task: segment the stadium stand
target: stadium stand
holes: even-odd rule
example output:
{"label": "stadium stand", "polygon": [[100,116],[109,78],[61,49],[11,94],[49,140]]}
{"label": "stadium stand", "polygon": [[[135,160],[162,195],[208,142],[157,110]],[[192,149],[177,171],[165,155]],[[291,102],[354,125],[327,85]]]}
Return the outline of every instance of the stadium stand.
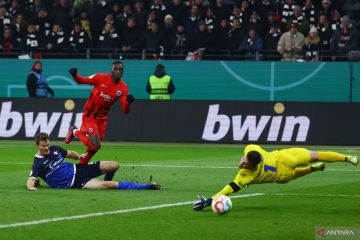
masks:
{"label": "stadium stand", "polygon": [[137,59],[183,59],[196,60],[201,59],[216,60],[280,60],[281,56],[277,51],[277,43],[282,35],[290,30],[292,25],[296,24],[306,40],[303,49],[296,49],[302,61],[347,61],[349,52],[355,53],[360,50],[359,21],[360,4],[358,0],[236,0],[232,1],[218,0],[22,0],[1,0],[0,5],[0,55],[4,58],[17,58],[20,54],[33,58],[99,58],[110,59],[114,58]]}

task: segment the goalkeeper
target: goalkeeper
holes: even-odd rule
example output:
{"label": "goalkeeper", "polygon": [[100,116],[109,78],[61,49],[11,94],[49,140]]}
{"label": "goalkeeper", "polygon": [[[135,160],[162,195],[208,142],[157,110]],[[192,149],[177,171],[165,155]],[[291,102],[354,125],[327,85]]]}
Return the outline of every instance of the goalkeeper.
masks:
{"label": "goalkeeper", "polygon": [[[227,196],[238,191],[251,184],[272,183],[287,183],[292,180],[306,175],[316,171],[322,171],[326,168],[324,162],[347,162],[354,165],[358,165],[358,157],[356,156],[344,155],[336,152],[310,151],[304,148],[292,148],[268,152],[257,145],[247,145],[244,150],[244,154],[239,163],[239,170],[234,180],[228,184],[220,191],[210,198],[206,199],[200,195],[198,196],[200,200],[194,204],[193,209],[199,211],[206,207],[210,206],[213,199],[221,195],[225,195]],[[310,164],[314,162],[318,163]]]}

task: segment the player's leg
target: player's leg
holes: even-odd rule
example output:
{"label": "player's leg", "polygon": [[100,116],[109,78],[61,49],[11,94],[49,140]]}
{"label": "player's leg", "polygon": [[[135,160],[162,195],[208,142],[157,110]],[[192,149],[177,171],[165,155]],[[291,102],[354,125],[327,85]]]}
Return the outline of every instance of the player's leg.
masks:
{"label": "player's leg", "polygon": [[107,181],[102,181],[94,178],[94,179],[89,180],[83,187],[85,189],[109,189],[130,190],[162,190],[162,186],[159,184],[141,184],[129,182],[125,182]]}
{"label": "player's leg", "polygon": [[98,134],[87,134],[87,137],[90,143],[91,148],[88,147],[84,153],[83,153],[81,158],[79,160],[79,164],[84,164],[88,163],[91,159],[101,147],[100,138]]}
{"label": "player's leg", "polygon": [[306,175],[316,171],[323,171],[325,168],[325,164],[322,162],[318,162],[320,163],[316,163],[310,166],[304,167],[299,167],[295,168],[294,172],[294,176],[293,179],[295,179]]}
{"label": "player's leg", "polygon": [[[97,124],[100,140],[103,141],[101,140],[105,137],[107,125],[108,121],[106,120],[98,120],[96,122]],[[111,181],[113,179],[118,168],[114,169],[116,170],[111,171],[107,171],[104,176],[104,181]]]}
{"label": "player's leg", "polygon": [[119,168],[119,164],[117,162],[111,161],[100,161],[100,170],[102,174],[105,174],[111,172],[117,171]]}
{"label": "player's leg", "polygon": [[162,190],[162,185],[154,183],[146,184],[141,184],[129,182],[104,181],[101,181],[95,178],[106,172],[113,171],[119,167],[118,163],[110,161],[106,161],[102,162],[98,161],[88,164],[76,164],[76,174],[72,188],[76,188],[99,189],[117,189],[124,190],[122,189],[137,190],[147,189],[152,190]]}
{"label": "player's leg", "polygon": [[328,151],[310,151],[311,155],[311,162],[321,161],[324,162],[347,162],[351,164],[356,165],[358,164],[358,158],[357,156],[345,155],[340,153]]}

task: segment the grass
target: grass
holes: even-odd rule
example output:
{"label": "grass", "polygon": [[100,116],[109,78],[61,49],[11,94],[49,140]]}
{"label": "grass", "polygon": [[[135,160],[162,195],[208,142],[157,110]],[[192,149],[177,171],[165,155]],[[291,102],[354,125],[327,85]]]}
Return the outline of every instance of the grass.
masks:
{"label": "grass", "polygon": [[[39,239],[152,239],[284,239],[300,240],[315,239],[315,229],[319,227],[360,227],[360,211],[359,207],[360,195],[360,168],[343,163],[327,164],[327,170],[309,175],[287,184],[271,184],[253,185],[235,195],[262,193],[265,195],[233,199],[233,210],[226,216],[217,216],[208,209],[202,212],[194,212],[189,204],[164,208],[123,213],[8,228],[0,228],[0,239],[8,240]],[[236,166],[241,156],[242,146],[234,145],[192,144],[116,143],[104,143],[100,152],[95,156],[94,160],[114,160],[119,162],[121,167],[114,179],[122,181],[130,181],[147,182],[151,174],[157,182],[164,184],[166,189],[162,191],[77,190],[70,189],[62,190],[52,189],[44,185],[36,192],[28,192],[25,186],[35,151],[34,144],[29,141],[0,141],[0,188],[1,204],[0,225],[48,219],[74,216],[92,213],[129,209],[166,204],[187,202],[195,200],[198,193],[209,197],[219,190],[227,183],[231,181],[237,172]],[[315,148],[335,150],[348,154],[359,154],[359,149],[352,147],[324,147],[320,146]],[[54,143],[82,153],[84,147],[77,143],[67,146],[54,142]],[[268,150],[280,148],[275,146],[264,146]],[[202,166],[202,168],[190,166]]]}

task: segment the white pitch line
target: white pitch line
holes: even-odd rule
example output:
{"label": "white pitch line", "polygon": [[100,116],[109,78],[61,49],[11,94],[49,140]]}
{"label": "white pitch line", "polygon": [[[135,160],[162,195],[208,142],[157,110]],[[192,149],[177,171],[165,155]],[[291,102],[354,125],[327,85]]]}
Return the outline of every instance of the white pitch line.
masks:
{"label": "white pitch line", "polygon": [[[120,162],[120,167],[141,167],[168,168],[190,168],[209,169],[236,169],[239,167],[221,166],[210,166],[190,165],[166,165],[146,164],[121,164]],[[332,171],[351,172],[359,172],[360,170],[356,169],[325,169],[325,171]],[[0,164],[17,165],[30,165],[33,163],[31,162],[27,162],[29,163],[23,162],[0,162]]]}
{"label": "white pitch line", "polygon": [[[88,214],[70,216],[66,217],[62,217],[45,219],[34,221],[14,223],[12,224],[6,224],[0,225],[0,229],[4,228],[23,227],[21,226],[37,225],[46,223],[63,221],[70,220],[82,219],[101,216],[118,214],[122,214],[132,212],[144,211],[163,208],[179,206],[185,205],[192,204],[195,202],[193,201],[189,201],[185,202],[182,202],[166,204],[157,205],[145,207],[118,210],[105,212],[90,213]],[[259,196],[265,195],[265,193],[256,193],[252,194],[244,194],[231,197],[233,198],[243,198]]]}
{"label": "white pitch line", "polygon": [[332,194],[309,194],[303,193],[305,194],[298,193],[300,194],[294,193],[274,193],[270,194],[266,194],[266,195],[283,196],[306,196],[323,197],[352,197],[359,198],[360,196],[360,195],[352,195],[338,194],[340,195]]}

